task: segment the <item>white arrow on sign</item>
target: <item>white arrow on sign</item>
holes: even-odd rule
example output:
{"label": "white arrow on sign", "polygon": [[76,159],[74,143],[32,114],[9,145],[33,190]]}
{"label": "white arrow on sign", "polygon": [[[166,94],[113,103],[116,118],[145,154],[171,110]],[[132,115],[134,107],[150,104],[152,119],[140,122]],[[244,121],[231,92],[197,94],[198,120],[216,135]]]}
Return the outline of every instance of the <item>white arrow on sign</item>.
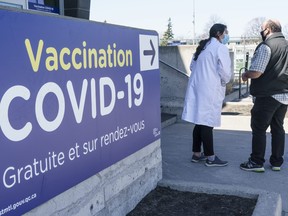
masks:
{"label": "white arrow on sign", "polygon": [[158,36],[152,35],[139,35],[139,44],[140,66],[140,70],[143,71],[157,69],[159,68],[159,57],[158,40]]}

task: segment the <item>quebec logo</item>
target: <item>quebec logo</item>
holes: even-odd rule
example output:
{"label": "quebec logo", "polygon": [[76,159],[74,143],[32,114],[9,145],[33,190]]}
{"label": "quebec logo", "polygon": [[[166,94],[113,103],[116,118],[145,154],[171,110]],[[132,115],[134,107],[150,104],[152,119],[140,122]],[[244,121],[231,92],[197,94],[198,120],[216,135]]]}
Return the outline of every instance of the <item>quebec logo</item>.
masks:
{"label": "quebec logo", "polygon": [[161,132],[158,128],[154,128],[153,131],[154,138],[155,137],[160,136]]}

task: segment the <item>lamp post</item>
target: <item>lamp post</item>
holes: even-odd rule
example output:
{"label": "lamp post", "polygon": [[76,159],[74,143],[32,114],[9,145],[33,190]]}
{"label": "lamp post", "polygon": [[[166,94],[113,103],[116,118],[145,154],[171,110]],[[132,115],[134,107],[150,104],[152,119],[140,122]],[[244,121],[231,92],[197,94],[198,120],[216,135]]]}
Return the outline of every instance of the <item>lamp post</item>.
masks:
{"label": "lamp post", "polygon": [[197,44],[196,43],[196,38],[195,25],[196,25],[195,20],[195,0],[193,0],[193,45]]}

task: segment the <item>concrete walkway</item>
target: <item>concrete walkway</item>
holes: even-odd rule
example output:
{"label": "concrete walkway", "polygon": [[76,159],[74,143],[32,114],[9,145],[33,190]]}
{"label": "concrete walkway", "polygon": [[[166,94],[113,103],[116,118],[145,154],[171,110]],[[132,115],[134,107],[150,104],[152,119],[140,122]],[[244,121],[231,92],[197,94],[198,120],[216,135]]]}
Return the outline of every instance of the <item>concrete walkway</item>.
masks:
{"label": "concrete walkway", "polygon": [[[163,167],[163,180],[168,181],[191,182],[205,184],[213,184],[231,187],[244,187],[252,190],[259,189],[280,194],[282,198],[282,216],[288,216],[288,164],[288,146],[285,147],[284,163],[280,172],[271,171],[269,162],[270,150],[270,141],[271,139],[269,131],[267,134],[267,143],[266,154],[265,173],[259,173],[243,171],[239,168],[239,164],[247,160],[251,152],[251,139],[250,116],[222,115],[222,126],[214,129],[214,148],[215,152],[221,159],[229,161],[228,167],[205,167],[204,162],[194,163],[190,162],[192,145],[192,135],[193,125],[182,121],[179,121],[162,129],[162,136],[161,140]],[[285,119],[285,126],[287,132],[288,130],[288,119]],[[286,144],[288,141],[288,133],[286,136]]]}

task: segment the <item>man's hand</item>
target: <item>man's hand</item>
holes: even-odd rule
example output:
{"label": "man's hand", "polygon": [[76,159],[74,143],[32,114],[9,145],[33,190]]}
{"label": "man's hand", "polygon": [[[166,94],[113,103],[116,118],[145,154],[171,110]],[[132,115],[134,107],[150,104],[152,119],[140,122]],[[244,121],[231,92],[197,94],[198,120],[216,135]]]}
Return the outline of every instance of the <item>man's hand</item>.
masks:
{"label": "man's hand", "polygon": [[242,81],[244,81],[244,82],[248,80],[247,73],[245,72],[243,73],[242,74]]}
{"label": "man's hand", "polygon": [[249,70],[245,72],[242,74],[242,79],[244,82],[248,80],[249,78],[252,79],[256,79],[260,77],[263,73],[258,71],[249,71]]}

